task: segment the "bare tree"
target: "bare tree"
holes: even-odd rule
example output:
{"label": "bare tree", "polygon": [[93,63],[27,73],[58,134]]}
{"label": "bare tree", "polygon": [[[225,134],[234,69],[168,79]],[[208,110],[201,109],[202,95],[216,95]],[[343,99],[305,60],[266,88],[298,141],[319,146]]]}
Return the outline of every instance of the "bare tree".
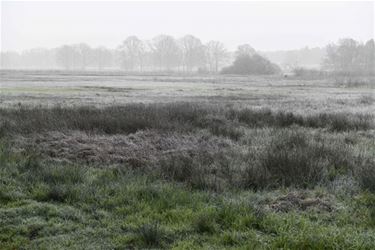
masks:
{"label": "bare tree", "polygon": [[178,66],[180,61],[181,56],[181,52],[177,44],[177,43],[173,37],[166,35],[159,35],[153,39],[152,48],[154,57],[156,62],[159,66],[159,70],[163,68],[167,70],[171,70],[173,68]]}
{"label": "bare tree", "polygon": [[129,36],[122,44],[119,48],[121,60],[121,65],[123,69],[130,70],[134,70],[137,66],[141,71],[142,69],[142,59],[144,52],[144,45],[142,41],[138,38],[135,36]]}
{"label": "bare tree", "polygon": [[21,66],[22,59],[20,54],[16,52],[12,51],[7,51],[5,52],[1,52],[1,59],[0,61],[2,70],[3,69],[7,69],[20,68]]}
{"label": "bare tree", "polygon": [[76,57],[76,53],[73,47],[68,45],[64,45],[58,48],[57,47],[56,60],[57,64],[67,70],[73,69],[74,67],[74,62]]}
{"label": "bare tree", "polygon": [[331,44],[327,46],[326,50],[327,54],[324,63],[324,67],[328,70],[336,72],[339,72],[343,74],[349,74],[358,73],[364,69],[363,63],[360,62],[363,61],[361,54],[361,45],[356,41],[352,39],[342,39],[336,44]]}
{"label": "bare tree", "polygon": [[111,51],[104,47],[100,47],[93,49],[92,58],[92,62],[93,66],[97,68],[98,70],[102,70],[103,68],[112,66],[113,56],[111,52]]}
{"label": "bare tree", "polygon": [[92,56],[92,50],[87,44],[83,43],[77,45],[75,45],[75,49],[77,54],[78,54],[79,60],[79,66],[81,70],[85,70],[86,68],[90,63],[90,59]]}
{"label": "bare tree", "polygon": [[182,54],[182,59],[184,67],[187,71],[191,71],[194,67],[198,67],[201,66],[205,64],[205,54],[204,47],[200,40],[200,39],[197,38],[191,35],[187,35],[180,39],[180,43]]}
{"label": "bare tree", "polygon": [[154,54],[154,47],[152,41],[147,40],[147,41],[142,42],[144,43],[144,52],[142,58],[142,67],[146,70],[155,70],[157,62]]}
{"label": "bare tree", "polygon": [[364,59],[364,64],[365,70],[368,74],[375,75],[375,44],[373,39],[370,40],[365,43],[364,47],[364,51],[363,55]]}
{"label": "bare tree", "polygon": [[65,45],[58,48],[57,49],[56,56],[56,60],[57,64],[63,67],[68,70],[71,69],[78,69],[85,70],[88,65],[90,64],[90,60],[92,53],[92,49],[86,44],[82,43],[82,44],[69,45]]}
{"label": "bare tree", "polygon": [[222,43],[218,41],[209,41],[206,46],[207,58],[209,66],[211,72],[218,72],[219,68],[223,62],[227,59],[228,55],[228,53],[223,43]]}
{"label": "bare tree", "polygon": [[40,48],[32,48],[34,49],[27,50],[22,52],[20,56],[22,57],[21,66],[24,68],[31,68],[35,69],[48,68],[54,68],[55,66],[55,59],[53,51],[48,49]]}

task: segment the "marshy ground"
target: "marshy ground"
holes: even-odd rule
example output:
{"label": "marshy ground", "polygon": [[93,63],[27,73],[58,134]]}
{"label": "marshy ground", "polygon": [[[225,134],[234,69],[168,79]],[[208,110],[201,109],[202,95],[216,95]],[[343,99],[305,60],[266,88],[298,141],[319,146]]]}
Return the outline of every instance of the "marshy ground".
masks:
{"label": "marshy ground", "polygon": [[348,78],[306,79],[279,76],[267,77],[153,75],[129,75],[116,72],[2,71],[0,90],[0,247],[6,249],[83,249],[128,249],[151,248],[198,249],[375,249],[375,91],[373,79]]}

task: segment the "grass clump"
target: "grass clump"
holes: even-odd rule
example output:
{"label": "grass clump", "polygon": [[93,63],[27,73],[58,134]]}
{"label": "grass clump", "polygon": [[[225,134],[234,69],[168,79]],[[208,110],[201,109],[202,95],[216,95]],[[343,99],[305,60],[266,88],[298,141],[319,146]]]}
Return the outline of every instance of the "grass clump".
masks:
{"label": "grass clump", "polygon": [[193,226],[197,233],[206,233],[211,234],[215,232],[216,231],[216,227],[214,219],[213,220],[212,215],[208,214],[202,214],[198,216],[193,223]]}
{"label": "grass clump", "polygon": [[137,230],[137,234],[139,235],[140,239],[146,246],[153,247],[160,247],[165,236],[160,228],[158,224],[145,224],[140,226]]}
{"label": "grass clump", "polygon": [[343,155],[350,153],[341,145],[330,146],[323,142],[308,138],[306,134],[299,131],[295,132],[293,131],[283,130],[274,136],[261,157],[260,162],[260,166],[266,173],[269,176],[266,185],[285,186],[307,187],[326,182],[330,178],[329,173],[332,171],[339,172],[347,171],[351,166],[351,162],[347,161]]}
{"label": "grass clump", "polygon": [[214,156],[209,152],[208,152],[203,149],[199,152],[184,152],[176,154],[172,154],[165,157],[161,159],[160,163],[160,173],[165,179],[181,182],[187,183],[193,187],[203,189],[209,187],[207,177],[209,176],[210,166],[214,160]]}

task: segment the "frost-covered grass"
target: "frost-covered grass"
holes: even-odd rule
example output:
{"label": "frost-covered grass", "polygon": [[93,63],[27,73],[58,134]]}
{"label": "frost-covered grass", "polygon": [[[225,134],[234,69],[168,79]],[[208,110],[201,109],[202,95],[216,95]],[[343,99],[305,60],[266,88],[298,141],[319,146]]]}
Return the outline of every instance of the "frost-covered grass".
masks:
{"label": "frost-covered grass", "polygon": [[172,248],[181,249],[204,248],[250,248],[373,249],[375,240],[374,154],[375,148],[371,115],[363,120],[362,116],[329,114],[314,116],[304,116],[261,110],[237,110],[214,106],[199,106],[185,103],[152,106],[138,105],[100,109],[90,107],[80,108],[22,108],[1,110],[0,197],[0,244],[4,249],[25,248],[99,248],[103,249],[124,248]]}
{"label": "frost-covered grass", "polygon": [[[0,113],[0,249],[254,249],[375,249],[375,141],[372,93],[366,93],[369,89],[339,88],[321,81],[283,80],[272,77],[164,76],[130,76],[113,72],[106,75],[102,72],[86,74],[55,72],[54,76],[41,72],[31,75],[26,72],[4,76],[5,86],[26,79],[21,85],[47,84],[77,86],[83,84],[76,94],[69,95],[44,93],[26,93],[23,100],[18,94],[2,93]],[[120,102],[103,102],[103,95],[120,98]],[[98,82],[107,80],[118,86],[100,86]],[[147,97],[147,104],[126,104],[129,100],[141,102]],[[28,106],[31,99],[39,105]],[[186,102],[173,102],[182,98]],[[95,83],[99,86],[86,86]]]}
{"label": "frost-covered grass", "polygon": [[375,90],[374,79],[368,78],[369,84],[362,86],[345,86],[345,79],[305,79],[290,77],[286,78],[281,75],[273,76],[242,76],[162,74],[162,73],[130,75],[122,72],[38,71],[10,71],[0,70],[1,83],[0,88],[0,107],[14,107],[20,103],[29,106],[75,105],[80,106],[105,106],[120,105],[132,103],[161,103],[179,102],[210,103],[246,108],[266,108],[302,114],[310,113],[316,115],[320,112],[375,113],[375,103],[370,100],[375,97]]}

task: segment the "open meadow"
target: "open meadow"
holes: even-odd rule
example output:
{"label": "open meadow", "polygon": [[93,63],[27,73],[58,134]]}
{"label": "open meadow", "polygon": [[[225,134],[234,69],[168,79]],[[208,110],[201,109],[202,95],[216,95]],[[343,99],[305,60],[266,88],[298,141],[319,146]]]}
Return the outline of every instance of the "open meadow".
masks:
{"label": "open meadow", "polygon": [[281,75],[261,76],[209,75],[167,73],[128,74],[116,71],[28,71],[2,70],[0,86],[0,249],[142,249],[146,248],[201,249],[375,249],[375,78],[345,77],[307,78]]}

